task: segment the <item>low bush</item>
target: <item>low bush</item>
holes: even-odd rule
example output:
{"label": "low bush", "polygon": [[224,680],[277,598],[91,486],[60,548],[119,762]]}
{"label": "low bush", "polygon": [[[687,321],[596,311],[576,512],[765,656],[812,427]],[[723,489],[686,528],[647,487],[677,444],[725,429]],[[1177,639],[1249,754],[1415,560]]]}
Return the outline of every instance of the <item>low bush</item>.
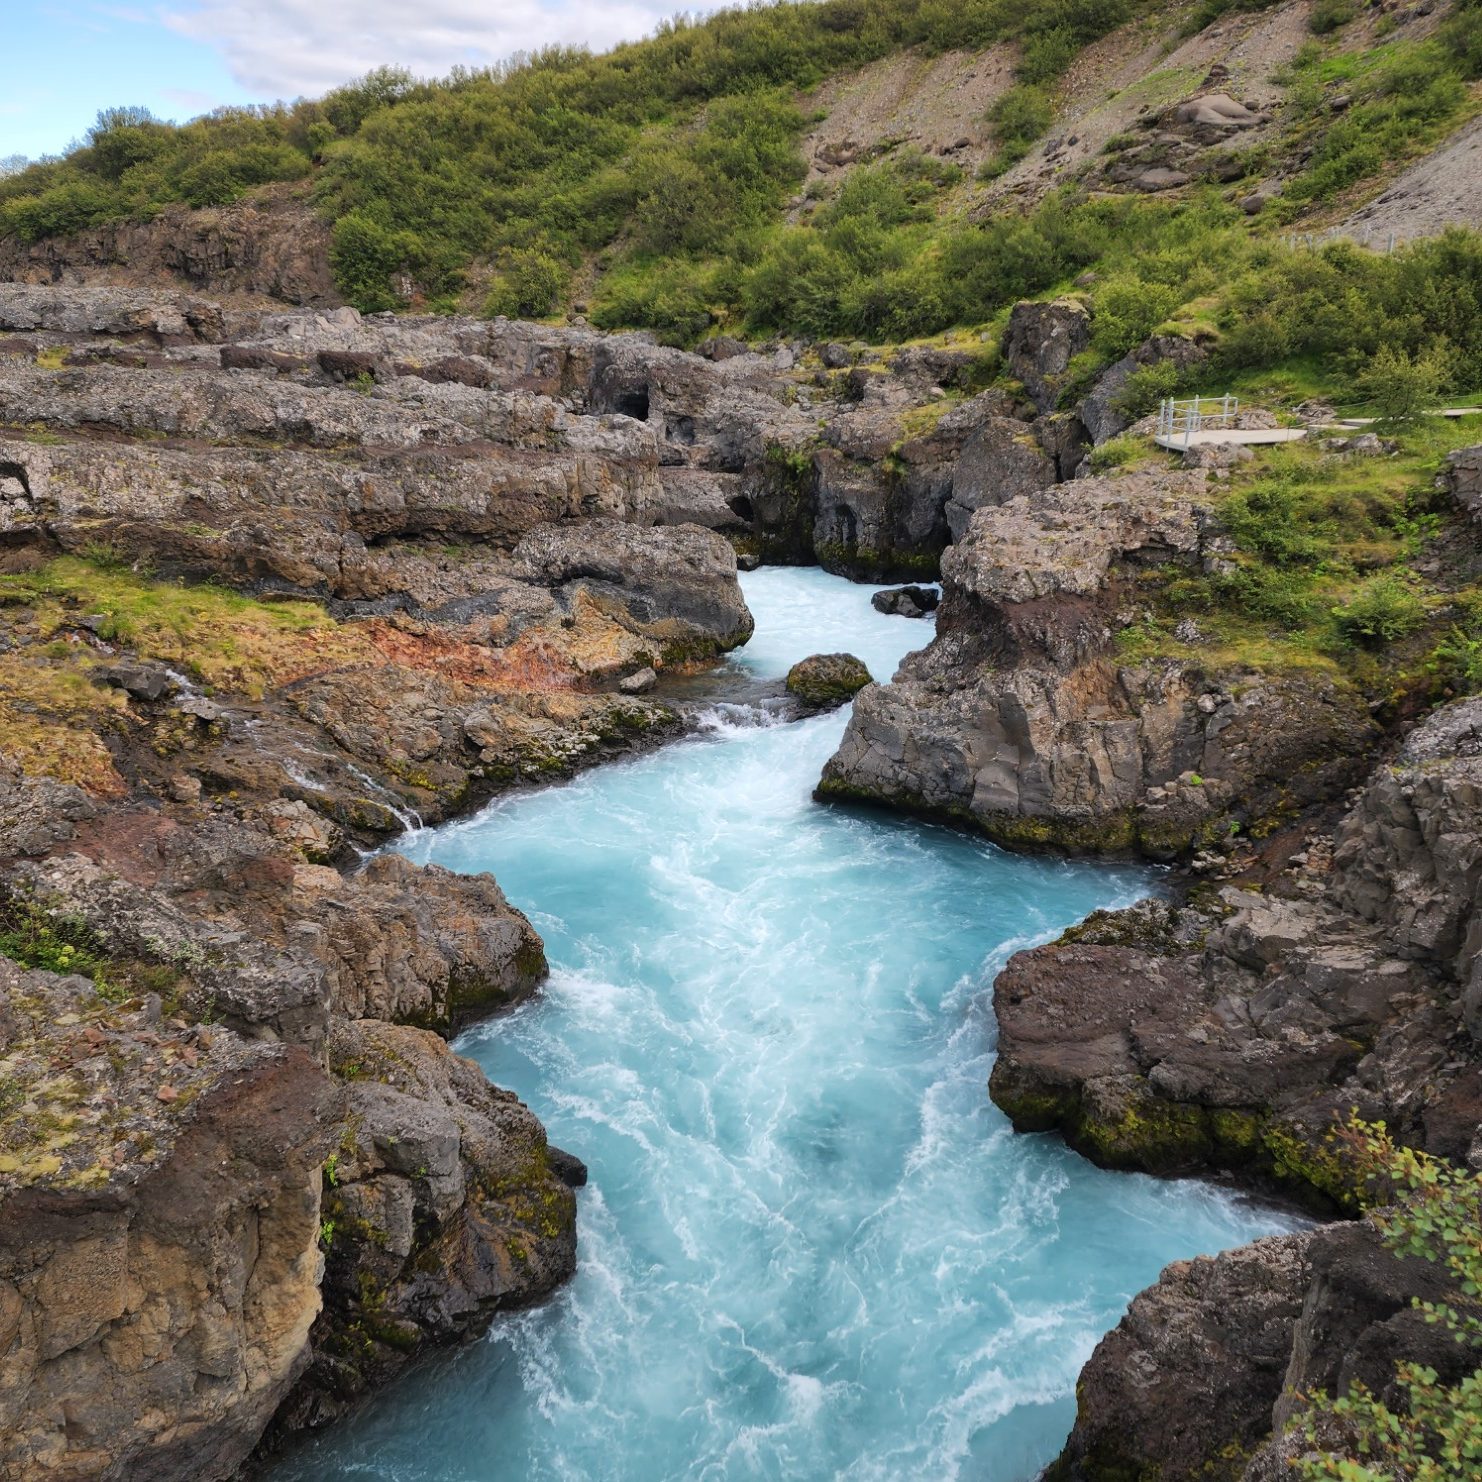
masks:
{"label": "low bush", "polygon": [[1376,646],[1396,641],[1419,628],[1425,622],[1426,608],[1414,581],[1407,573],[1387,572],[1368,581],[1349,602],[1332,609],[1332,615],[1341,634],[1350,641],[1367,646]]}

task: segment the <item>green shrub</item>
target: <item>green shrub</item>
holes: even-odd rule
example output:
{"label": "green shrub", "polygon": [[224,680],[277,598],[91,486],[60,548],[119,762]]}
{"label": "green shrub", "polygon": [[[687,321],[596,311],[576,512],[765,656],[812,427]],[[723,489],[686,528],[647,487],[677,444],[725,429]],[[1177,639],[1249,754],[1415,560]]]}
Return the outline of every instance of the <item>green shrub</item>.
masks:
{"label": "green shrub", "polygon": [[1475,694],[1482,691],[1482,634],[1471,628],[1457,624],[1452,627],[1436,646],[1427,665],[1443,685],[1461,694]]}
{"label": "green shrub", "polygon": [[1005,92],[990,108],[988,116],[998,150],[996,165],[1004,169],[1026,156],[1035,142],[1047,131],[1054,119],[1054,109],[1048,94],[1039,86],[1032,84],[1019,84]]}
{"label": "green shrub", "polygon": [[599,328],[612,329],[634,326],[653,330],[662,343],[683,347],[694,345],[714,323],[705,274],[692,265],[683,262],[671,264],[634,264],[604,280],[590,317]]}
{"label": "green shrub", "polygon": [[100,181],[73,179],[57,185],[35,196],[18,196],[0,206],[0,234],[15,234],[22,242],[32,243],[47,237],[69,235],[106,220],[115,219],[124,214],[123,206],[116,192]]}
{"label": "green shrub", "polygon": [[1112,399],[1113,409],[1128,420],[1136,421],[1154,411],[1165,398],[1175,396],[1185,388],[1187,373],[1172,361],[1158,360],[1133,372]]}
{"label": "green shrub", "polygon": [[1128,272],[1108,277],[1094,287],[1092,294],[1092,345],[1108,360],[1118,359],[1146,340],[1155,328],[1172,314],[1188,295],[1182,287],[1145,281]]}
{"label": "green shrub", "polygon": [[1221,507],[1221,518],[1242,549],[1280,567],[1311,567],[1327,558],[1333,551],[1331,536],[1319,514],[1296,480],[1280,478],[1262,481],[1235,492]]}
{"label": "green shrub", "polygon": [[1441,387],[1448,379],[1445,356],[1435,350],[1416,357],[1392,345],[1383,345],[1355,376],[1355,387],[1363,399],[1373,405],[1382,424],[1397,424],[1412,421],[1433,403]]}
{"label": "green shrub", "polygon": [[1105,473],[1135,461],[1147,453],[1147,445],[1143,439],[1123,436],[1112,438],[1092,449],[1089,455],[1090,466],[1094,473]]}
{"label": "green shrub", "polygon": [[1272,567],[1253,565],[1241,567],[1218,578],[1216,586],[1221,597],[1241,612],[1256,619],[1275,622],[1289,628],[1300,627],[1311,621],[1317,610],[1317,600],[1312,588],[1311,578],[1305,573],[1280,570]]}
{"label": "green shrub", "polygon": [[500,258],[497,278],[485,302],[484,312],[487,317],[502,315],[511,317],[542,318],[552,313],[566,294],[571,276],[570,268],[546,253],[533,248],[507,250]]}
{"label": "green shrub", "polygon": [[1443,23],[1438,34],[1439,43],[1449,54],[1463,77],[1473,81],[1482,77],[1482,0],[1457,0],[1452,12]]}
{"label": "green shrub", "polygon": [[1371,578],[1348,603],[1330,610],[1344,639],[1366,646],[1377,646],[1395,641],[1414,631],[1424,623],[1426,610],[1412,578],[1405,574],[1390,572]]}
{"label": "green shrub", "polygon": [[[1292,1423],[1303,1433],[1307,1452],[1295,1463],[1302,1482],[1453,1482],[1474,1478],[1482,1464],[1482,1368],[1475,1369],[1453,1386],[1442,1385],[1434,1368],[1403,1361],[1396,1369],[1397,1401],[1391,1404],[1356,1382],[1344,1396],[1312,1395],[1309,1410]],[[1450,1296],[1438,1302],[1412,1297],[1412,1308],[1466,1347],[1482,1349],[1482,1176],[1397,1144],[1384,1126],[1354,1120],[1337,1138],[1373,1192],[1368,1214],[1395,1255],[1439,1264],[1449,1280]]]}
{"label": "green shrub", "polygon": [[1308,18],[1308,28],[1314,35],[1325,35],[1340,29],[1350,23],[1358,14],[1357,0],[1317,0]]}
{"label": "green shrub", "polygon": [[391,231],[362,213],[351,213],[336,223],[332,236],[330,254],[335,277],[349,301],[364,311],[371,312],[398,307],[403,301],[392,280],[399,274],[408,271],[414,251],[407,234]]}

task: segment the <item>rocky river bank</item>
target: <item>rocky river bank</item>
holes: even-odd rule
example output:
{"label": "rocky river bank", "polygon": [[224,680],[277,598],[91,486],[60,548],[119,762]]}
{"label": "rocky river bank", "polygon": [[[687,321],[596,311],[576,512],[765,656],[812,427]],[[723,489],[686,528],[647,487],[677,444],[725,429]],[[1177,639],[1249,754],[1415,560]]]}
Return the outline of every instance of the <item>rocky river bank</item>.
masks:
{"label": "rocky river bank", "polygon": [[[755,350],[719,339],[697,355],[585,328],[296,310],[133,289],[0,284],[0,1478],[230,1477],[260,1445],[334,1418],[412,1359],[552,1290],[574,1268],[576,1159],[551,1147],[533,1114],[446,1047],[460,1027],[534,993],[547,972],[541,938],[491,879],[369,854],[407,826],[464,815],[497,793],[677,736],[687,724],[678,684],[750,636],[736,561],[815,562],[852,577],[943,579],[935,636],[890,682],[865,685],[819,793],[952,819],[1007,845],[1196,862],[1203,882],[1015,957],[994,987],[1000,1038],[992,1094],[1022,1131],[1055,1131],[1112,1168],[1229,1174],[1335,1212],[1359,1194],[1325,1137],[1353,1106],[1433,1153],[1480,1165],[1478,701],[1382,700],[1372,675],[1264,664],[1250,650],[1186,634],[1156,652],[1128,648],[1155,590],[1232,564],[1219,467],[1093,469],[1087,454],[1128,425],[1115,392],[1140,365],[1203,355],[1193,340],[1157,337],[1079,396],[1068,373],[1090,330],[1079,304],[1020,305],[1001,350],[1018,386],[979,390],[979,351],[917,347],[881,363],[848,346]],[[1396,1356],[1428,1354],[1405,1308],[1413,1279],[1353,1222],[1169,1269],[1096,1353],[1060,1476],[1265,1477],[1296,1388],[1388,1373]],[[1461,458],[1451,492],[1465,503],[1471,464]],[[1448,527],[1453,562],[1470,526]]]}

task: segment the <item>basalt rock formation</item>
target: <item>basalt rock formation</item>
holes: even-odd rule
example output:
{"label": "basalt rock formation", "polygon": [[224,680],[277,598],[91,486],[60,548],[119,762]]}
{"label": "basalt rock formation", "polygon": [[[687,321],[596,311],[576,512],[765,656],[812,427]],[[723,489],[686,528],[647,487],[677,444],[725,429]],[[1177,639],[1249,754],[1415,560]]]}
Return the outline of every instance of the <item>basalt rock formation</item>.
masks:
{"label": "basalt rock formation", "polygon": [[1431,1366],[1442,1384],[1457,1383],[1471,1367],[1469,1350],[1414,1310],[1410,1299],[1446,1300],[1446,1282],[1433,1264],[1391,1255],[1367,1220],[1265,1239],[1216,1256],[1174,1263],[1134,1301],[1124,1319],[1097,1347],[1078,1384],[1078,1417],[1065,1451],[1048,1472],[1049,1482],[1098,1482],[1113,1477],[1156,1476],[1172,1482],[1211,1477],[1237,1482],[1278,1482],[1309,1447],[1305,1439],[1303,1398],[1320,1391],[1339,1396],[1359,1382],[1390,1404],[1397,1402],[1396,1364],[1403,1360]]}
{"label": "basalt rock formation", "polygon": [[339,303],[329,260],[330,224],[301,202],[270,192],[232,206],[202,209],[168,208],[150,220],[106,223],[66,238],[50,237],[28,244],[13,236],[0,241],[0,281],[73,286],[103,281],[156,290],[204,289],[214,294],[233,293],[260,295],[290,303],[333,306]]}
{"label": "basalt rock formation", "polygon": [[425,1345],[470,1335],[502,1308],[539,1298],[573,1270],[575,1207],[535,1117],[419,1024],[443,1030],[535,990],[546,969],[539,938],[488,877],[460,877],[386,857],[350,878],[305,856],[311,833],[276,830],[282,811],[94,801],[74,787],[11,776],[0,780],[0,930],[8,952],[47,959],[52,969],[24,971],[0,955],[0,1287],[7,1322],[0,1477],[231,1477],[281,1406],[280,1432],[331,1416]]}
{"label": "basalt rock formation", "polygon": [[1190,903],[1152,904],[1091,920],[1057,943],[1013,958],[994,987],[1000,1035],[991,1093],[1022,1130],[1058,1129],[1097,1162],[1167,1173],[1227,1168],[1271,1179],[1308,1198],[1351,1207],[1360,1191],[1325,1137],[1351,1110],[1386,1123],[1409,1143],[1462,1163],[1482,1164],[1482,1019],[1478,1016],[1479,882],[1482,878],[1482,820],[1477,811],[1482,749],[1482,702],[1469,699],[1440,709],[1411,735],[1391,765],[1381,767],[1334,831],[1314,834],[1260,890],[1231,883]]}
{"label": "basalt rock formation", "polygon": [[1331,679],[1285,678],[1209,663],[1119,661],[1119,615],[1144,570],[1218,560],[1224,538],[1205,497],[1205,474],[1152,472],[1085,478],[1046,487],[976,512],[965,536],[943,557],[943,597],[932,644],[906,660],[893,683],[862,692],[840,748],[824,769],[819,795],[882,802],[960,820],[1004,844],[1106,852],[1133,850],[1166,859],[1238,822],[1247,823],[1323,800],[1362,775],[1376,733],[1362,696]]}
{"label": "basalt rock formation", "polygon": [[3,288],[0,318],[16,334],[0,357],[0,583],[0,1116],[0,1478],[228,1478],[259,1444],[332,1419],[427,1346],[468,1339],[502,1310],[540,1299],[574,1269],[576,1158],[550,1148],[535,1116],[443,1043],[459,1027],[534,993],[547,972],[541,939],[488,876],[464,877],[365,849],[524,780],[549,777],[679,730],[675,708],[619,689],[625,679],[704,664],[751,634],[731,546],[692,515],[735,523],[701,478],[678,514],[663,482],[669,435],[634,415],[637,377],[739,438],[753,436],[742,391],[692,400],[657,347],[478,325],[478,345],[457,341],[463,325],[368,325],[353,313],[266,316],[204,300],[113,289]]}

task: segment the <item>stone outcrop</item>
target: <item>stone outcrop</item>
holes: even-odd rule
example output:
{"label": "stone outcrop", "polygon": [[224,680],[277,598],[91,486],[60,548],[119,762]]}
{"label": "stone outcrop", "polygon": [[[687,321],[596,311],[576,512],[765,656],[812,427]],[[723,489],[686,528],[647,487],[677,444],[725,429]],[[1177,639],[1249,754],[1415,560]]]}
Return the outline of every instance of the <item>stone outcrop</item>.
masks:
{"label": "stone outcrop", "polygon": [[16,1482],[50,1478],[224,1478],[234,1474],[307,1362],[309,1330],[319,1310],[320,1167],[334,1144],[343,1095],[302,1047],[254,1041],[159,1010],[158,999],[117,1007],[82,978],[21,971],[0,957],[0,1059],[4,1134],[0,1178],[0,1477]]}
{"label": "stone outcrop", "polygon": [[465,1340],[483,1330],[496,1313],[540,1299],[573,1273],[576,1259],[575,1200],[567,1181],[579,1176],[580,1164],[548,1149],[543,1127],[512,1094],[491,1086],[476,1065],[451,1053],[436,1035],[375,1020],[337,1021],[329,1045],[331,1066],[347,1075],[347,1120],[327,1172],[322,1214],[325,1306],[312,1334],[313,1360],[277,1418],[278,1434],[322,1424],[343,1412],[371,1385],[382,1383],[428,1345]]}
{"label": "stone outcrop", "polygon": [[107,223],[71,236],[26,244],[13,236],[0,243],[0,280],[50,285],[95,285],[101,280],[155,289],[186,286],[211,292],[256,294],[297,304],[330,305],[340,302],[331,273],[329,255],[330,223],[289,193],[267,194],[232,206],[194,210],[170,207],[151,220]]}
{"label": "stone outcrop", "polygon": [[1476,518],[1482,517],[1482,446],[1455,451],[1450,454],[1441,478],[1442,485],[1459,506]]}
{"label": "stone outcrop", "polygon": [[657,641],[661,651],[679,657],[708,657],[743,644],[755,628],[736,581],[735,552],[719,537],[696,526],[681,526],[659,532],[608,520],[589,520],[573,526],[542,525],[526,533],[512,553],[513,570],[520,579],[556,591],[568,605],[583,597],[604,611],[617,611],[624,628]]}
{"label": "stone outcrop", "polygon": [[1079,300],[1064,298],[1048,302],[1029,301],[1014,306],[1003,345],[1007,372],[1020,381],[1037,410],[1046,414],[1054,409],[1065,385],[1071,360],[1090,346],[1091,318],[1089,310]]}
{"label": "stone outcrop", "polygon": [[1482,1044],[1475,1012],[1479,865],[1482,702],[1462,700],[1438,712],[1411,735],[1392,766],[1381,767],[1333,834],[1313,836],[1302,855],[1259,891],[1229,884],[1196,905],[1149,905],[1092,920],[1056,944],[1014,957],[994,987],[1000,1035],[991,1093],[1022,1130],[1059,1130],[1097,1162],[1167,1173],[1227,1168],[1276,1182],[1308,1200],[1351,1207],[1360,1192],[1326,1135],[1354,1109],[1435,1154],[1482,1166]]}
{"label": "stone outcrop", "polygon": [[1125,1475],[1179,1479],[1205,1476],[1238,1477],[1241,1461],[1270,1435],[1273,1410],[1281,1393],[1283,1360],[1290,1351],[1309,1276],[1309,1236],[1299,1234],[1266,1238],[1229,1252],[1171,1264],[1156,1283],[1137,1296],[1121,1322],[1099,1344],[1078,1385],[1076,1423],[1064,1452],[1048,1474],[1052,1482],[1084,1482]]}
{"label": "stone outcrop", "polygon": [[1236,1482],[1279,1482],[1306,1448],[1300,1436],[1305,1397],[1320,1392],[1339,1396],[1359,1382],[1392,1405],[1397,1397],[1396,1364],[1402,1360],[1434,1367],[1442,1383],[1455,1383],[1470,1369],[1472,1353],[1411,1308],[1411,1299],[1442,1300],[1448,1295],[1441,1269],[1422,1261],[1400,1259],[1385,1250],[1372,1224],[1362,1221],[1265,1239],[1220,1255],[1175,1263],[1134,1300],[1126,1316],[1098,1346],[1078,1382],[1077,1419],[1065,1450],[1048,1472],[1049,1482],[1102,1482],[1105,1478],[1151,1475],[1173,1482],[1218,1478]]}
{"label": "stone outcrop", "polygon": [[500,1310],[539,1298],[572,1271],[576,1161],[548,1148],[536,1118],[432,1034],[530,994],[546,971],[539,938],[488,877],[461,877],[384,856],[350,878],[310,859],[330,844],[306,807],[254,801],[229,816],[191,804],[98,803],[73,787],[0,775],[0,929],[55,962],[59,971],[22,971],[0,955],[0,1315],[5,1323],[5,1400],[0,1405],[0,1477],[230,1478],[277,1413],[279,1434],[330,1417],[424,1346],[468,1338]]}
{"label": "stone outcrop", "polygon": [[[736,347],[726,356],[688,354],[637,335],[453,317],[362,316],[352,309],[279,313],[140,288],[0,284],[0,533],[9,542],[35,531],[69,549],[103,544],[162,569],[359,602],[418,604],[427,547],[474,544],[506,554],[535,525],[601,517],[639,526],[697,524],[723,534],[751,559],[818,562],[833,572],[883,581],[936,577],[941,551],[964,534],[973,513],[1075,474],[1093,437],[1120,423],[1115,400],[1126,377],[1145,363],[1202,354],[1185,341],[1156,337],[1115,368],[1079,409],[1055,412],[1072,358],[1089,344],[1090,311],[1076,300],[1017,307],[1004,346],[1029,398],[971,393],[977,364],[968,352],[912,346],[883,368],[817,369]],[[487,585],[483,571],[457,572],[449,598]]]}
{"label": "stone outcrop", "polygon": [[932,645],[906,660],[895,682],[862,692],[839,750],[824,769],[819,795],[879,801],[965,821],[1005,844],[1170,856],[1228,826],[1282,813],[1328,796],[1358,776],[1375,731],[1361,698],[1332,679],[1279,677],[1165,660],[1133,665],[1117,661],[1117,613],[1147,568],[1217,559],[1221,534],[1204,497],[1203,474],[1130,474],[1054,485],[980,511],[943,560],[943,595]]}
{"label": "stone outcrop", "polygon": [[1190,373],[1207,360],[1209,352],[1195,340],[1179,335],[1155,335],[1103,372],[1092,391],[1076,406],[1076,417],[1093,444],[1100,444],[1126,430],[1136,420],[1135,409],[1126,405],[1127,385],[1137,373],[1158,366],[1169,366],[1181,375]]}

